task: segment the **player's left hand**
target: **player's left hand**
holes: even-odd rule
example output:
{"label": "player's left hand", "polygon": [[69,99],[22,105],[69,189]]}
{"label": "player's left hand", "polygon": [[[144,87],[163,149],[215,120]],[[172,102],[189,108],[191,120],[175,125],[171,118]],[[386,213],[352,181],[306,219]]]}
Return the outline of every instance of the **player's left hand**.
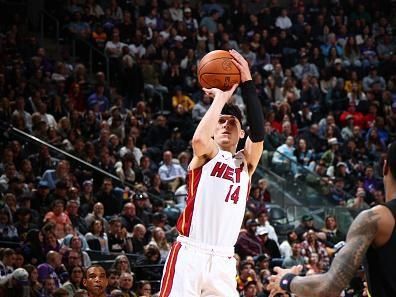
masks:
{"label": "player's left hand", "polygon": [[287,269],[283,269],[279,267],[275,267],[274,270],[277,274],[270,277],[270,285],[269,283],[268,288],[271,292],[269,297],[273,297],[277,295],[276,294],[284,292],[285,291],[281,289],[280,285],[280,281],[284,275],[288,273],[292,273],[298,275],[301,271],[303,267],[300,265],[296,266],[291,267],[293,268]]}
{"label": "player's left hand", "polygon": [[238,52],[236,50],[232,49],[233,50],[229,50],[229,52],[233,58],[231,61],[233,62],[235,66],[239,69],[241,77],[241,81],[242,83],[249,80],[252,80],[251,74],[250,72],[249,65],[245,58]]}
{"label": "player's left hand", "polygon": [[207,89],[209,88],[203,88],[203,90],[205,93],[207,95],[212,98],[218,98],[222,95],[224,99],[228,101],[231,97],[235,91],[238,86],[238,84],[234,84],[229,90],[225,91],[221,90],[217,88],[213,88]]}

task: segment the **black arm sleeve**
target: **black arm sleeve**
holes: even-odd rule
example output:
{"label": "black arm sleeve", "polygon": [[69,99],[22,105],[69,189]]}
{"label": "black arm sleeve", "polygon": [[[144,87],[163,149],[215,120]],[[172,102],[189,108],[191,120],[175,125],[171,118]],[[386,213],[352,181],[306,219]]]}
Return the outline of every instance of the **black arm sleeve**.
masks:
{"label": "black arm sleeve", "polygon": [[244,102],[246,106],[247,116],[247,121],[250,128],[250,139],[254,142],[260,142],[264,140],[264,118],[261,104],[258,98],[256,93],[255,86],[252,80],[243,82],[241,86],[242,92],[242,97]]}

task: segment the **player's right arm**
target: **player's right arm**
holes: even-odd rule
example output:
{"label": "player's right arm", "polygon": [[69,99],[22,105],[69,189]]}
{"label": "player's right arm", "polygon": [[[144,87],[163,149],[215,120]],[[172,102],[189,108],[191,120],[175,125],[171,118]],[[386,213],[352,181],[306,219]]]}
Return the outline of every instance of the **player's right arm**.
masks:
{"label": "player's right arm", "polygon": [[216,126],[223,108],[234,92],[238,85],[234,85],[230,90],[226,91],[222,91],[216,88],[208,89],[203,89],[206,94],[214,98],[212,103],[210,107],[200,122],[195,131],[194,135],[192,139],[192,144],[194,156],[192,161],[190,165],[191,169],[197,168],[198,167],[205,163],[206,160],[211,159],[218,153],[218,149],[213,139],[214,134]]}

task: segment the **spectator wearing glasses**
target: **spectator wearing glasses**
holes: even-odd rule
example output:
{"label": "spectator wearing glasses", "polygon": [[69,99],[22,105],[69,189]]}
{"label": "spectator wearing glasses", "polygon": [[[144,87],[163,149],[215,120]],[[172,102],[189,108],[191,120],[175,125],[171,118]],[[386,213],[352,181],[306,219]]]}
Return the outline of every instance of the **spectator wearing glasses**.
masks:
{"label": "spectator wearing glasses", "polygon": [[114,261],[114,264],[112,265],[112,269],[115,269],[120,275],[125,272],[131,273],[131,268],[130,263],[126,255],[119,255],[119,257],[118,255]]}
{"label": "spectator wearing glasses", "polygon": [[73,297],[76,291],[83,288],[82,287],[83,273],[83,269],[81,266],[77,265],[75,266],[70,268],[69,271],[69,280],[63,284],[62,288],[63,288],[68,291],[69,297]]}

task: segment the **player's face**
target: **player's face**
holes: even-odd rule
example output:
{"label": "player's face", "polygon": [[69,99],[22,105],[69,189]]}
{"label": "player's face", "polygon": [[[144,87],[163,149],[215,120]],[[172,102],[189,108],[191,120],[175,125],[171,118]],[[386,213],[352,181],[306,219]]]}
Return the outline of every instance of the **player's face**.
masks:
{"label": "player's face", "polygon": [[233,147],[237,145],[239,139],[243,137],[243,132],[240,123],[236,117],[229,115],[221,115],[218,121],[215,132],[214,138],[217,143],[222,146],[227,147]]}
{"label": "player's face", "polygon": [[91,267],[86,273],[86,277],[83,281],[84,286],[85,286],[90,294],[94,296],[100,296],[104,294],[107,286],[108,284],[108,280],[104,269],[100,267]]}

